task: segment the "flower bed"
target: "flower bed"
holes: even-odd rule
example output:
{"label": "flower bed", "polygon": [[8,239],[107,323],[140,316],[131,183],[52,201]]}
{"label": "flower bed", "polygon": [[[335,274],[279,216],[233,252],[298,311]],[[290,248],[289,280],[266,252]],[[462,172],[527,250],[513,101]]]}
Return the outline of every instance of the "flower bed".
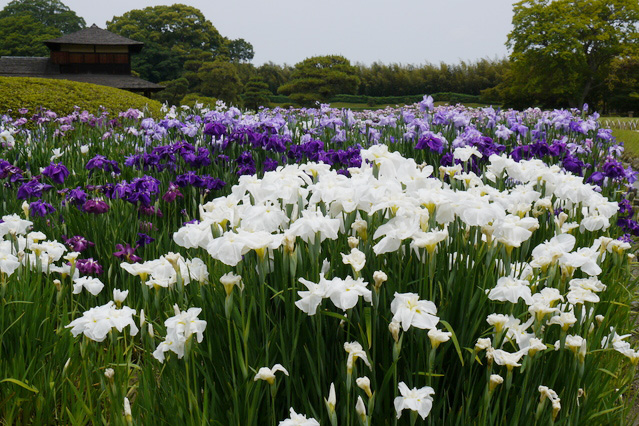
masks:
{"label": "flower bed", "polygon": [[433,424],[516,424],[524,421],[611,424],[625,420],[624,402],[639,357],[628,342],[635,285],[629,270],[632,236],[639,232],[627,191],[637,175],[618,161],[623,149],[596,120],[577,111],[501,111],[434,106],[429,98],[411,107],[358,114],[326,108],[302,110],[267,110],[251,116],[234,109],[169,111],[159,123],[132,109],[112,119],[79,112],[62,118],[45,113],[4,120],[0,167],[3,207],[0,250],[3,358],[0,410],[10,423],[160,422],[236,424],[395,424],[423,419]]}

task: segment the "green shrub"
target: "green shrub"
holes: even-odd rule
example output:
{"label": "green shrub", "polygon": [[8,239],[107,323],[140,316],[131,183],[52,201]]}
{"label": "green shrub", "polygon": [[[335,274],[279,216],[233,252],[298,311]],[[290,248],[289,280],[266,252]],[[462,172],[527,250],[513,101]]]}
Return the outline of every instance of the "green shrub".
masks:
{"label": "green shrub", "polygon": [[442,92],[440,93],[433,93],[432,96],[435,102],[436,101],[448,102],[452,104],[463,103],[480,103],[480,95],[472,95],[459,93],[449,92]]}
{"label": "green shrub", "polygon": [[331,102],[355,103],[359,103],[364,104],[368,102],[368,97],[364,95],[339,94],[330,99]]}
{"label": "green shrub", "polygon": [[8,113],[15,116],[20,108],[27,108],[31,114],[42,108],[49,109],[60,115],[66,115],[74,111],[76,106],[91,113],[97,114],[102,106],[112,113],[128,110],[130,108],[136,108],[142,110],[146,107],[152,116],[161,116],[161,104],[154,100],[127,91],[105,86],[63,80],[23,77],[0,77],[0,114]]}
{"label": "green shrub", "polygon": [[291,100],[288,96],[284,95],[270,95],[269,98],[270,102],[273,103],[289,103],[292,101]]}
{"label": "green shrub", "polygon": [[183,97],[179,105],[186,105],[192,107],[194,107],[196,103],[202,104],[204,108],[205,107],[210,108],[215,108],[217,100],[216,98],[207,96],[197,93],[190,93]]}

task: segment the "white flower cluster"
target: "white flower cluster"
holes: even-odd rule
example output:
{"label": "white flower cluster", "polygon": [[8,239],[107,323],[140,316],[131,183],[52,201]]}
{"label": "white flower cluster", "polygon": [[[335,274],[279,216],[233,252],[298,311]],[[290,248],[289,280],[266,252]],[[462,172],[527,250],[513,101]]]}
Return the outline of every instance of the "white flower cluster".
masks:
{"label": "white flower cluster", "polygon": [[118,309],[113,301],[109,301],[106,305],[92,308],[82,314],[83,316],[72,321],[66,328],[71,328],[71,332],[74,337],[80,334],[84,334],[88,338],[97,342],[102,342],[112,328],[116,328],[120,333],[128,325],[130,328],[130,335],[135,336],[139,331],[133,319],[133,315],[135,315],[136,311],[126,306]]}
{"label": "white flower cluster", "polygon": [[141,263],[132,263],[123,262],[119,265],[131,275],[140,276],[144,284],[151,288],[167,288],[177,284],[178,270],[185,286],[189,284],[192,279],[203,283],[208,281],[208,270],[202,259],[196,258],[185,260],[180,254],[170,253],[159,258]]}
{"label": "white flower cluster", "polygon": [[[424,248],[432,253],[438,244],[449,239],[445,226],[459,218],[465,226],[479,226],[487,241],[495,241],[511,248],[518,247],[530,238],[539,225],[536,215],[546,210],[562,207],[567,217],[582,217],[581,222],[572,225],[564,220],[562,226],[565,231],[578,226],[581,231],[607,229],[610,217],[618,210],[617,202],[610,202],[581,178],[537,160],[515,162],[507,156],[490,156],[489,172],[483,177],[442,167],[441,174],[454,176],[451,184],[432,177],[432,166],[420,167],[411,159],[390,151],[386,145],[376,145],[360,152],[364,161],[361,167],[349,169],[350,177],[342,176],[325,164],[288,165],[266,173],[262,179],[252,176],[242,176],[230,195],[219,198],[200,206],[200,222],[185,225],[172,236],[178,245],[188,248],[202,247],[214,258],[230,266],[236,266],[245,254],[253,250],[263,258],[267,252],[282,247],[293,248],[296,238],[311,244],[316,240],[334,239],[346,231],[343,213],[354,213],[360,221],[362,212],[371,215],[381,210],[385,221],[373,231],[374,253],[380,254],[398,250],[404,240],[410,239],[415,250]],[[484,183],[498,177],[517,183],[502,191]],[[429,229],[429,218],[434,215],[435,222],[443,229]],[[545,187],[545,198],[539,190],[539,184]],[[458,152],[459,157],[473,154]]]}
{"label": "white flower cluster", "polygon": [[203,339],[203,333],[207,325],[206,321],[198,319],[198,315],[202,312],[202,308],[190,308],[186,311],[181,311],[176,304],[174,307],[175,312],[175,316],[168,318],[165,322],[167,333],[165,340],[159,344],[155,351],[154,350],[153,355],[159,362],[164,362],[165,356],[165,352],[170,351],[175,352],[180,359],[185,355],[185,346],[190,337],[195,333],[198,343],[201,343]]}
{"label": "white flower cluster", "polygon": [[367,288],[368,283],[364,282],[362,278],[355,279],[349,276],[344,279],[337,277],[328,280],[321,273],[319,283],[314,283],[303,278],[299,278],[299,282],[306,286],[309,291],[299,291],[298,293],[302,298],[294,303],[298,308],[310,315],[315,315],[317,308],[324,298],[330,298],[335,306],[345,311],[354,307],[361,295],[367,303],[372,303],[372,294],[371,290]]}
{"label": "white flower cluster", "polygon": [[0,225],[0,273],[11,276],[21,264],[33,270],[39,267],[45,274],[57,273],[63,278],[68,277],[73,269],[73,294],[79,294],[84,289],[96,297],[105,286],[100,279],[95,277],[82,277],[77,269],[72,267],[80,254],[76,252],[67,252],[65,245],[53,240],[48,240],[44,233],[37,231],[29,231],[34,223],[30,221],[22,219],[16,214],[3,216]]}

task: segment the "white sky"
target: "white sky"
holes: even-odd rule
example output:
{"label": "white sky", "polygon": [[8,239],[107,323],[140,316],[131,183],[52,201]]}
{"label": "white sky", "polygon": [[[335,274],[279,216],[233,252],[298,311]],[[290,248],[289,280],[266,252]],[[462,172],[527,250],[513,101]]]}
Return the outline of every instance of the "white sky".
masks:
{"label": "white sky", "polygon": [[[121,0],[61,0],[64,4],[86,20],[87,25],[96,24],[104,29],[107,21],[130,10],[165,4],[183,3],[198,8],[223,36],[233,39],[242,37],[253,45],[255,53],[252,63],[258,66],[268,61],[292,65],[308,57],[329,54],[343,55],[353,63],[369,64],[373,62],[410,64],[419,65],[428,62],[436,64],[443,62],[451,64],[483,58],[500,58],[508,55],[505,44],[511,25],[513,0],[325,0],[321,1],[297,0],[185,0],[163,1]],[[0,0],[0,9],[7,4],[9,0]]]}

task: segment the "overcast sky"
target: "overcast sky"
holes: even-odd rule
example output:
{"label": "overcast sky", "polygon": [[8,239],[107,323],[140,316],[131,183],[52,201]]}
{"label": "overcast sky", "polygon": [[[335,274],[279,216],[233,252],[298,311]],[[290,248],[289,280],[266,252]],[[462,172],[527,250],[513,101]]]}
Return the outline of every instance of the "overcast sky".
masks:
{"label": "overcast sky", "polygon": [[[61,0],[64,4],[86,20],[87,25],[96,24],[104,29],[107,21],[128,11],[155,5],[181,3],[193,6],[201,10],[223,36],[233,39],[242,37],[253,45],[255,53],[252,63],[258,66],[266,62],[292,65],[308,57],[329,54],[343,55],[351,61],[369,64],[373,62],[411,64],[418,65],[426,63],[456,63],[484,58],[500,58],[508,55],[505,43],[511,26],[513,0],[325,0],[321,1],[295,0],[199,0],[155,1],[129,0]],[[4,7],[9,0],[0,0],[0,6]]]}

